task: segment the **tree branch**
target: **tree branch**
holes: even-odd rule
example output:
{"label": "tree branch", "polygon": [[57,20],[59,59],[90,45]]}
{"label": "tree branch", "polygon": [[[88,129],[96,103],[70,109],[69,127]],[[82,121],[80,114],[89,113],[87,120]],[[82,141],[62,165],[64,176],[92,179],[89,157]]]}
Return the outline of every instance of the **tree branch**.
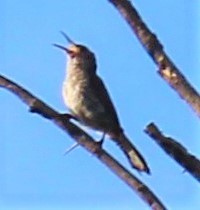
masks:
{"label": "tree branch", "polygon": [[116,160],[107,152],[85,132],[74,124],[69,121],[70,116],[65,118],[53,109],[43,102],[26,90],[17,84],[6,78],[0,75],[0,87],[4,88],[10,91],[20,98],[25,104],[29,106],[31,112],[39,114],[48,119],[52,121],[59,127],[64,130],[64,132],[68,133],[75,141],[83,147],[89,152],[93,154],[113,172],[129,186],[133,190],[154,210],[165,210],[165,207],[159,200],[156,196],[150,189],[123,166]]}
{"label": "tree branch", "polygon": [[150,31],[147,26],[143,21],[138,13],[131,3],[127,0],[107,0],[112,3],[127,22],[141,43],[155,63],[157,64],[158,68],[158,72],[161,77],[178,93],[181,98],[185,100],[196,113],[200,118],[200,96],[199,94],[186,79],[180,71],[170,59],[166,53],[165,53],[162,45],[157,38],[155,34]]}
{"label": "tree branch", "polygon": [[160,145],[163,150],[177,162],[187,171],[194,177],[199,181],[200,181],[200,161],[194,156],[187,151],[187,149],[178,142],[175,140],[169,137],[164,136],[158,128],[154,123],[150,123],[145,129],[145,131],[151,138],[155,140],[156,143]]}

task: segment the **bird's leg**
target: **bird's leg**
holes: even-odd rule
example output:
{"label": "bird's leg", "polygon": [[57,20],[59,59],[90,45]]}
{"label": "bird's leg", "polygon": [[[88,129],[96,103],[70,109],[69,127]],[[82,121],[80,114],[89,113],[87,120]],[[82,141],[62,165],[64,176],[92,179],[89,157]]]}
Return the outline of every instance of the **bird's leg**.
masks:
{"label": "bird's leg", "polygon": [[95,143],[99,144],[100,147],[102,147],[105,137],[106,133],[103,133],[103,134],[100,140]]}
{"label": "bird's leg", "polygon": [[97,156],[100,156],[102,153],[102,145],[104,141],[106,133],[103,133],[103,134],[100,140],[96,141],[95,142],[94,146],[93,151]]}

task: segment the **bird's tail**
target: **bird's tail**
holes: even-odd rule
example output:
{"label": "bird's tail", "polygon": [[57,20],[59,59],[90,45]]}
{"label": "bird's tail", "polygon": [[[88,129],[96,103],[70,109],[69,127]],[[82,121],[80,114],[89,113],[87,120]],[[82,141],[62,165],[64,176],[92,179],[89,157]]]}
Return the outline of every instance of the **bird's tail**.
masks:
{"label": "bird's tail", "polygon": [[132,167],[139,171],[139,172],[142,171],[147,172],[145,173],[150,174],[150,170],[146,162],[142,156],[136,148],[130,141],[122,131],[119,136],[116,138],[114,138],[115,140],[122,150],[127,157]]}

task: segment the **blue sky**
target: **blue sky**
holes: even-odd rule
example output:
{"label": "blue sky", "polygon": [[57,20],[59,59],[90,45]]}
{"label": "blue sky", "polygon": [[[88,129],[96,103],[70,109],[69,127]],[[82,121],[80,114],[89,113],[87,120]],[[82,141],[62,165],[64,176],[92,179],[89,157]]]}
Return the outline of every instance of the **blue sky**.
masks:
{"label": "blue sky", "polygon": [[[143,131],[146,125],[152,121],[158,124],[165,133],[177,139],[199,158],[199,119],[191,110],[163,80],[156,73],[157,68],[142,47],[125,22],[114,8],[106,1],[93,0],[56,1],[40,0],[31,1],[17,0],[0,1],[1,14],[0,21],[1,30],[0,37],[0,73],[14,80],[26,88],[60,112],[67,112],[61,97],[61,88],[65,71],[66,57],[62,52],[52,46],[52,43],[66,44],[65,40],[58,31],[64,30],[74,41],[87,45],[96,54],[98,65],[98,73],[104,80],[116,107],[123,127],[128,135],[148,161],[153,176],[139,175],[129,167],[126,159],[115,144],[107,140],[104,145],[111,153],[151,188],[169,209],[191,209],[196,210],[200,204],[199,197],[200,192],[199,185],[194,179],[164,153]],[[62,156],[65,149],[73,144],[73,140],[47,120],[28,112],[27,107],[17,98],[6,91],[0,90],[1,107],[0,112],[1,117],[0,160],[1,167],[0,174],[0,209],[9,210],[27,209],[32,210],[60,210],[69,209],[74,210],[85,209],[89,210],[126,209],[149,209],[147,205],[119,179],[93,157],[81,148],[75,150],[67,156]],[[168,0],[164,1],[155,0],[149,4],[144,1],[133,1],[145,21],[164,45],[166,51],[192,84],[199,90],[200,88],[198,69],[200,64],[197,57],[199,52],[198,3]]]}

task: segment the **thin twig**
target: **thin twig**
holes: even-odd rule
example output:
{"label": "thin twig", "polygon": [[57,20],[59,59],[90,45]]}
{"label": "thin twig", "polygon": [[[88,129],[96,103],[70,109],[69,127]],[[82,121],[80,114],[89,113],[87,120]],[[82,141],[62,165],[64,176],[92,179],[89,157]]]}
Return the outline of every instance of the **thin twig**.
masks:
{"label": "thin twig", "polygon": [[137,11],[133,6],[128,0],[107,0],[112,3],[119,12],[122,15],[138,38],[141,43],[155,63],[157,64],[158,68],[158,72],[161,77],[178,93],[181,98],[185,100],[196,113],[200,118],[200,96],[198,92],[192,86],[185,77],[170,59],[164,50],[162,45],[154,33],[151,32],[140,16]]}
{"label": "thin twig", "polygon": [[22,100],[25,104],[29,106],[31,112],[39,114],[48,119],[52,121],[59,127],[71,136],[77,143],[83,147],[89,152],[91,153],[109,168],[113,172],[120,178],[146,202],[152,209],[157,210],[165,210],[165,207],[151,190],[122,165],[109,154],[108,152],[101,148],[100,144],[96,143],[88,134],[71,122],[69,121],[70,117],[65,116],[61,115],[53,109],[43,102],[26,90],[17,84],[6,78],[0,75],[0,87],[4,88],[12,92]]}
{"label": "thin twig", "polygon": [[200,181],[200,161],[193,155],[188,152],[187,149],[178,142],[170,137],[165,137],[154,123],[151,123],[146,127],[145,132],[153,139],[154,139],[157,144],[159,144],[164,151],[177,162],[187,171],[194,177],[199,181]]}
{"label": "thin twig", "polygon": [[62,155],[66,155],[73,151],[73,150],[79,146],[79,145],[76,141],[75,143],[65,150],[64,154]]}

